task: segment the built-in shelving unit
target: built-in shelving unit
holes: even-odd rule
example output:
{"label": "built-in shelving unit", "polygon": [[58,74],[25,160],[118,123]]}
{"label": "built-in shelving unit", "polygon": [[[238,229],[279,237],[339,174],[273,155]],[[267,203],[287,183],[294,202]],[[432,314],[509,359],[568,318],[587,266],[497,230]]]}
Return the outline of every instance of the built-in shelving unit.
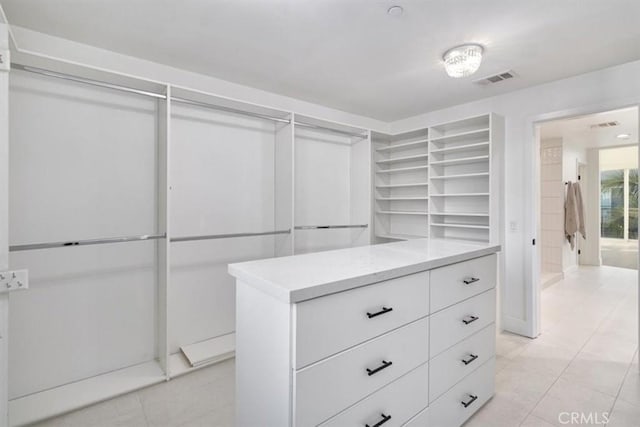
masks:
{"label": "built-in shelving unit", "polygon": [[498,201],[496,196],[499,184],[495,174],[495,146],[504,142],[504,124],[502,119],[494,114],[485,115],[444,123],[395,136],[372,133],[372,140],[374,149],[375,181],[374,209],[375,213],[375,241],[379,243],[412,239],[430,236],[485,241],[496,241]]}
{"label": "built-in shelving unit", "polygon": [[394,136],[376,133],[372,133],[373,153],[375,168],[375,195],[374,199],[375,211],[375,242],[380,243],[426,237],[428,233],[428,206],[429,200],[428,165],[429,156],[428,149],[428,129],[420,129],[416,131]]}

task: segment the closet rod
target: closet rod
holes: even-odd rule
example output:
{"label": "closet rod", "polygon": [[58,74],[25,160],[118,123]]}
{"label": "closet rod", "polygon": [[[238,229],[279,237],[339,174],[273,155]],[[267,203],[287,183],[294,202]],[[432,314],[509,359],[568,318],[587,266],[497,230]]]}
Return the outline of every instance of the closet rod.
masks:
{"label": "closet rod", "polygon": [[269,235],[288,234],[292,231],[288,229],[286,230],[279,230],[266,232],[232,233],[228,234],[208,235],[188,236],[171,238],[169,242],[181,242],[192,241],[207,240],[220,239],[242,237],[265,236]]}
{"label": "closet rod", "polygon": [[293,227],[297,230],[302,230],[323,229],[336,229],[359,228],[367,228],[369,224],[358,224],[356,225],[323,225],[297,226]]}
{"label": "closet rod", "polygon": [[90,79],[75,76],[63,73],[52,71],[30,66],[26,66],[15,63],[11,63],[13,68],[29,72],[46,76],[90,85],[132,93],[162,99],[166,99],[166,95],[153,92],[146,91],[125,86],[108,83]]}
{"label": "closet rod", "polygon": [[166,238],[166,234],[158,234],[156,235],[146,235],[130,236],[96,239],[92,239],[72,241],[41,243],[17,245],[11,245],[8,250],[12,252],[43,249],[57,248],[83,246],[103,244],[122,243],[139,241],[154,240]]}
{"label": "closet rod", "polygon": [[263,114],[250,112],[238,109],[200,102],[177,97],[171,97],[171,100],[175,102],[187,104],[231,113],[249,116],[262,119],[263,119],[290,124],[291,120],[283,118],[271,116]]}
{"label": "closet rod", "polygon": [[348,136],[363,138],[367,138],[367,135],[359,133],[339,130],[328,127],[317,125],[309,124],[307,123],[295,122],[295,126],[305,127],[307,128],[325,130],[331,132]]}

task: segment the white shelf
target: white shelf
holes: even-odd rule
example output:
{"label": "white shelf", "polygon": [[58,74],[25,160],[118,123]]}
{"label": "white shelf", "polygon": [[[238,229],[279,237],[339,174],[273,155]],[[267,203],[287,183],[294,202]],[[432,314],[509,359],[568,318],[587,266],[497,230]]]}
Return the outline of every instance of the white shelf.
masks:
{"label": "white shelf", "polygon": [[380,214],[403,215],[424,215],[424,216],[428,215],[428,212],[424,211],[384,211],[380,210],[376,212]]}
{"label": "white shelf", "polygon": [[380,188],[392,188],[413,187],[417,187],[428,186],[428,182],[423,182],[419,183],[415,183],[395,184],[388,184],[378,185],[375,187]]}
{"label": "white shelf", "polygon": [[426,165],[422,166],[417,166],[401,168],[385,169],[383,170],[379,170],[375,173],[389,173],[404,172],[418,170],[427,170],[429,166]]}
{"label": "white shelf", "polygon": [[431,212],[431,215],[440,216],[451,216],[472,217],[489,217],[489,213],[476,213],[454,212],[445,212],[447,213],[439,212]]}
{"label": "white shelf", "polygon": [[438,137],[430,138],[431,142],[439,141],[467,136],[471,136],[477,134],[485,132],[489,132],[490,128],[482,128],[480,129],[472,130]]}
{"label": "white shelf", "polygon": [[479,229],[488,230],[489,230],[489,226],[481,225],[466,224],[446,223],[432,223],[431,225],[436,227],[453,228]]}
{"label": "white shelf", "polygon": [[447,194],[431,194],[431,197],[484,197],[489,196],[489,193],[451,193]]}
{"label": "white shelf", "polygon": [[490,173],[486,172],[480,172],[480,173],[458,174],[451,175],[435,176],[434,176],[429,179],[436,180],[459,179],[463,179],[481,177],[488,177]]}
{"label": "white shelf", "polygon": [[483,155],[481,156],[476,156],[463,158],[443,160],[437,161],[432,161],[431,164],[436,166],[455,165],[474,163],[485,161],[488,161],[490,155]]}
{"label": "white shelf", "polygon": [[156,361],[152,361],[136,365],[42,391],[9,401],[9,409],[11,421],[11,425],[27,425],[64,413],[68,412],[158,383],[166,381],[166,376]]}
{"label": "white shelf", "polygon": [[404,241],[416,239],[426,238],[426,236],[411,235],[403,234],[399,234],[389,233],[387,234],[377,234],[376,237],[381,238],[392,240],[397,240]]}
{"label": "white shelf", "polygon": [[428,196],[418,196],[420,197],[413,196],[401,197],[403,196],[399,196],[397,197],[376,197],[376,200],[385,201],[402,201],[423,200],[428,200]]}
{"label": "white shelf", "polygon": [[415,155],[400,157],[387,159],[376,161],[377,164],[384,164],[398,162],[408,161],[428,158],[428,154],[418,154],[420,155]]}
{"label": "white shelf", "polygon": [[430,153],[443,153],[459,151],[473,150],[485,147],[489,147],[490,143],[487,141],[485,142],[477,143],[461,145],[452,147],[437,149],[432,149]]}
{"label": "white shelf", "polygon": [[380,152],[393,150],[396,149],[402,149],[420,145],[422,144],[426,144],[428,141],[428,139],[424,139],[422,140],[414,141],[403,143],[393,145],[389,145],[389,146],[377,149],[376,151]]}

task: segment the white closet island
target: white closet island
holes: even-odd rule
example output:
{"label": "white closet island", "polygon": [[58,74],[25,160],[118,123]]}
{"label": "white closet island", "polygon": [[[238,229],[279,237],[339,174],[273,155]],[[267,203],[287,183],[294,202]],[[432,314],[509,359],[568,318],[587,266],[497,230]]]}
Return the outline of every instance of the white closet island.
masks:
{"label": "white closet island", "polygon": [[231,264],[228,271],[237,278],[236,299],[236,426],[413,426],[449,427],[461,425],[494,394],[497,255],[500,245],[448,239],[433,238]]}

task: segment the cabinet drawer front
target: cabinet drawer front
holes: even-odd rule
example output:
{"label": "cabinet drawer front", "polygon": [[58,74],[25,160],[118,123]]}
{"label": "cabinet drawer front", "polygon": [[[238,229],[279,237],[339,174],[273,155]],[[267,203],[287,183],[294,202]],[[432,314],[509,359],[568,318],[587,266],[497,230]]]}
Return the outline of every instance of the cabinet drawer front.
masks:
{"label": "cabinet drawer front", "polygon": [[384,427],[396,427],[401,426],[417,413],[428,405],[428,386],[428,365],[424,364],[388,385],[335,417],[322,424],[321,427],[363,427],[367,425],[372,426],[382,421],[387,420],[383,423]]}
{"label": "cabinet drawer front", "polygon": [[445,351],[441,353],[430,361],[429,398],[431,403],[437,398],[462,379],[490,359],[495,356],[495,324],[493,323]]}
{"label": "cabinet drawer front", "polygon": [[430,357],[433,358],[440,353],[455,344],[469,336],[477,332],[495,321],[495,288],[441,311],[431,316],[430,333]]}
{"label": "cabinet drawer front", "polygon": [[294,416],[297,426],[316,425],[331,417],[422,364],[428,360],[428,318],[424,318],[389,333],[294,373]]}
{"label": "cabinet drawer front", "polygon": [[428,314],[428,297],[429,272],[422,272],[303,302],[295,305],[295,368],[299,369],[312,363],[423,317]]}
{"label": "cabinet drawer front", "polygon": [[426,408],[423,410],[408,422],[409,423],[404,424],[404,427],[429,427],[428,417],[429,415],[429,408]]}
{"label": "cabinet drawer front", "polygon": [[457,384],[451,389],[430,404],[429,409],[429,427],[454,427],[462,424],[485,403],[493,396],[494,392],[495,358],[491,359]]}
{"label": "cabinet drawer front", "polygon": [[430,281],[431,285],[430,296],[430,311],[433,313],[463,300],[483,292],[496,286],[497,276],[497,256],[495,254],[482,257],[435,269],[431,271]]}

